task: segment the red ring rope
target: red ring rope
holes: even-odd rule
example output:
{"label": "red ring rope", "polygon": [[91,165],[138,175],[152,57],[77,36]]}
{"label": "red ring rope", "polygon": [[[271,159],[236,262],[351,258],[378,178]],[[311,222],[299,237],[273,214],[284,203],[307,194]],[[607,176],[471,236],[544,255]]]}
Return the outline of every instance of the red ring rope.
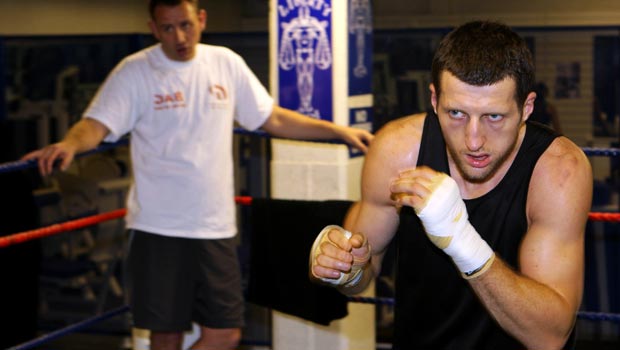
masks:
{"label": "red ring rope", "polygon": [[588,216],[590,220],[595,221],[616,222],[620,222],[620,213],[614,213],[594,212],[590,212]]}
{"label": "red ring rope", "polygon": [[[122,208],[109,212],[91,216],[45,227],[11,235],[3,237],[0,237],[0,248],[2,248],[32,240],[49,236],[64,232],[70,231],[97,224],[101,222],[124,217],[126,214],[126,209]],[[252,197],[235,197],[235,202],[241,205],[251,205],[252,201]]]}
{"label": "red ring rope", "polygon": [[[98,223],[123,217],[126,215],[126,209],[118,209],[113,211],[84,218],[65,222],[65,223],[56,224],[46,227],[15,234],[3,237],[0,237],[0,249],[12,245],[17,244],[36,239],[93,225]],[[620,213],[590,212],[589,219],[593,221],[620,222]],[[247,206],[252,204],[252,198],[247,196],[237,196],[234,201],[238,204]]]}
{"label": "red ring rope", "polygon": [[74,220],[41,228],[23,232],[3,237],[0,237],[0,249],[12,245],[17,244],[36,239],[49,236],[68,231],[74,230],[99,223],[103,221],[124,217],[126,213],[126,209],[122,208],[114,211]]}

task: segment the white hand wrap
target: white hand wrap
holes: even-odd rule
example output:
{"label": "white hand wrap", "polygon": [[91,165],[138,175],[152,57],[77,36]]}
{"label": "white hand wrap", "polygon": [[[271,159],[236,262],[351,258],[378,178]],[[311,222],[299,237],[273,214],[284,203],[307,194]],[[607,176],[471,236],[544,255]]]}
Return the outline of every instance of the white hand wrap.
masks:
{"label": "white hand wrap", "polygon": [[461,198],[458,186],[454,180],[445,174],[441,174],[432,180],[436,185],[425,205],[418,213],[428,236],[433,243],[449,255],[462,273],[467,277],[477,276],[481,274],[490,266],[494,253],[490,247],[480,236],[468,220],[468,215],[465,204]]}
{"label": "white hand wrap", "polygon": [[[363,268],[369,260],[370,256],[370,247],[367,256],[359,259],[355,257],[349,273],[341,272],[339,278],[335,279],[331,278],[326,278],[314,276],[324,282],[335,285],[350,287],[357,285],[361,279],[363,271]],[[341,231],[345,235],[347,239],[351,239],[352,233],[337,225],[328,225],[318,235],[313,244],[310,254],[310,267],[312,267],[312,263],[321,252],[320,247],[323,242],[331,243],[328,237],[328,233],[333,229]]]}

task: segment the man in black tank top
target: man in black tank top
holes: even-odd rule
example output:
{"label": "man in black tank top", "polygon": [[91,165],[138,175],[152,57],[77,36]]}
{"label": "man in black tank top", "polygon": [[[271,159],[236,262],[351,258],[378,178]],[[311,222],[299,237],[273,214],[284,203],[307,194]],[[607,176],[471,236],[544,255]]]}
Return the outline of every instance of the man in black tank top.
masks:
{"label": "man in black tank top", "polygon": [[383,257],[392,238],[398,239],[394,349],[565,349],[574,347],[574,326],[583,291],[584,232],[592,197],[592,173],[587,159],[579,147],[566,138],[527,120],[534,108],[534,69],[531,56],[522,38],[503,24],[478,20],[458,27],[442,40],[433,59],[431,93],[432,113],[404,117],[390,123],[378,132],[367,156],[362,175],[362,199],[350,212],[344,223],[346,230],[332,227],[322,231],[312,249],[310,272],[318,280],[332,284],[345,294],[355,294],[364,290],[380,270]]}

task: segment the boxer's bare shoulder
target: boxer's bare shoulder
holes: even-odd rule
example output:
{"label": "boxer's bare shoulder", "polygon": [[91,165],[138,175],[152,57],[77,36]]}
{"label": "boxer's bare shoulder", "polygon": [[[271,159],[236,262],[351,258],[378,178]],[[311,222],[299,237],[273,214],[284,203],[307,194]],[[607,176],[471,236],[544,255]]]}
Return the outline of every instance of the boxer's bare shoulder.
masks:
{"label": "boxer's bare shoulder", "polygon": [[[534,169],[529,189],[527,206],[529,220],[544,219],[548,217],[557,217],[561,224],[567,222],[569,218],[562,218],[561,213],[565,214],[573,220],[576,212],[588,213],[591,203],[592,189],[592,168],[587,157],[577,145],[565,137],[557,137],[539,159]],[[584,227],[580,222],[573,227]],[[580,219],[585,221],[585,216]],[[578,204],[580,208],[575,209]]]}
{"label": "boxer's bare shoulder", "polygon": [[372,198],[375,202],[392,207],[393,203],[389,189],[389,183],[397,177],[401,171],[414,168],[417,162],[425,114],[417,114],[400,118],[390,122],[377,132],[366,156],[362,180],[363,192],[366,199]]}
{"label": "boxer's bare shoulder", "polygon": [[389,162],[400,170],[408,168],[414,167],[417,161],[424,122],[426,114],[422,113],[396,119],[388,123],[376,133],[376,137],[372,144],[371,150],[368,154],[369,158],[375,157],[379,157],[382,162]]}

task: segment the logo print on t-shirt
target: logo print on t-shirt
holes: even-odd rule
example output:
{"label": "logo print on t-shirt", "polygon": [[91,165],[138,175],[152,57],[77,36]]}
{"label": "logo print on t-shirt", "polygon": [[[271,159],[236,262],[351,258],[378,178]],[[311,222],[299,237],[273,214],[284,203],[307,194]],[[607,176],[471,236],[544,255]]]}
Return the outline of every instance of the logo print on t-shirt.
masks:
{"label": "logo print on t-shirt", "polygon": [[182,91],[178,91],[171,94],[154,94],[154,100],[155,110],[161,110],[173,108],[186,107],[185,100]]}
{"label": "logo print on t-shirt", "polygon": [[226,89],[220,85],[217,84],[213,84],[209,89],[209,93],[217,99],[217,100],[222,101],[226,100],[228,98]]}

